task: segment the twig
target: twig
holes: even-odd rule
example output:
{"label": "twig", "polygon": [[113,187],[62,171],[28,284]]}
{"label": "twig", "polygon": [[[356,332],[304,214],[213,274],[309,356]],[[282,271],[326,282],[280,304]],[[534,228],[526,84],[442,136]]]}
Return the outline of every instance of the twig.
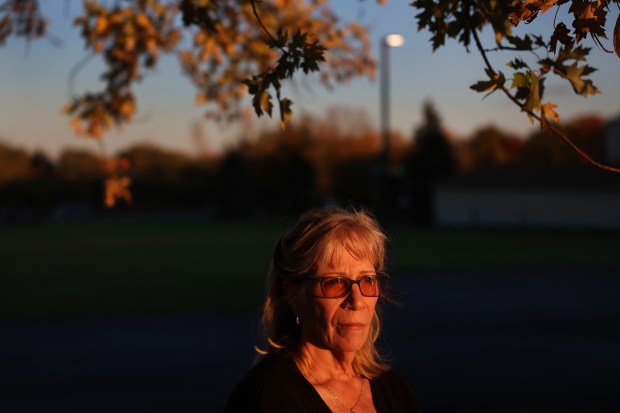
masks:
{"label": "twig", "polygon": [[74,65],[68,75],[68,94],[70,99],[73,95],[73,90],[74,86],[75,78],[77,74],[95,55],[91,53],[91,54],[87,55]]}
{"label": "twig", "polygon": [[59,48],[63,46],[63,40],[59,37],[49,32],[49,29],[46,33],[46,39],[54,46]]}
{"label": "twig", "polygon": [[276,47],[284,53],[284,54],[289,55],[289,52],[283,48],[277,45],[277,41],[270,32],[264,24],[262,20],[259,15],[256,5],[256,0],[250,0],[251,5],[252,7],[253,13],[262,29]]}

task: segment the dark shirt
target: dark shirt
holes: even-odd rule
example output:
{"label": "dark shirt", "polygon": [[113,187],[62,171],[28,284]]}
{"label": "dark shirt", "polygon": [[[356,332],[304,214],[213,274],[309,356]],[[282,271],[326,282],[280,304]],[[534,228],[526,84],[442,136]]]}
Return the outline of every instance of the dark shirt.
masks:
{"label": "dark shirt", "polygon": [[[230,395],[225,408],[225,413],[257,412],[264,413],[304,413],[331,413],[331,411],[311,384],[302,375],[292,357],[287,354],[269,354],[254,366],[241,380]],[[378,413],[407,412],[418,412],[417,405],[410,389],[404,378],[393,370],[390,370],[370,381],[373,402]]]}

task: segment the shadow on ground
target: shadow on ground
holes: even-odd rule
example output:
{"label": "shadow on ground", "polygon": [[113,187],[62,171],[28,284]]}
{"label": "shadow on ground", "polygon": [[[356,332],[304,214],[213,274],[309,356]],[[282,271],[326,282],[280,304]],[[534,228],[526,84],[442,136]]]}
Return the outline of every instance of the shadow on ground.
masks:
{"label": "shadow on ground", "polygon": [[[395,277],[392,284],[403,306],[385,309],[385,327],[381,345],[391,350],[392,365],[408,377],[424,412],[620,412],[620,378],[617,373],[620,366],[620,275],[617,270],[555,270],[547,271],[426,272]],[[4,413],[107,412],[220,412],[231,388],[251,363],[258,316],[254,314],[208,314],[191,316],[47,319],[0,319],[0,411]]]}

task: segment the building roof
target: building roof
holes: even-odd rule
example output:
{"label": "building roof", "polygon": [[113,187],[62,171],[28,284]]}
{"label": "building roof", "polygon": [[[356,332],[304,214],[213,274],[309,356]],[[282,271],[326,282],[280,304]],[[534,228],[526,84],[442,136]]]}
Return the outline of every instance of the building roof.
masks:
{"label": "building roof", "polygon": [[441,189],[453,188],[474,189],[549,190],[572,190],[604,192],[616,192],[620,194],[620,174],[604,171],[595,167],[583,164],[575,164],[562,166],[546,165],[520,165],[490,168],[474,172],[457,175],[437,182],[436,188]]}

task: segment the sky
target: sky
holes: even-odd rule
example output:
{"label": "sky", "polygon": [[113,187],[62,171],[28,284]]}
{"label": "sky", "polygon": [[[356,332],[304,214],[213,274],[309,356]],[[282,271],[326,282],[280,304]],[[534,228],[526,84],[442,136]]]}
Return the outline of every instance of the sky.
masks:
{"label": "sky", "polygon": [[[81,10],[81,1],[41,0],[43,11],[50,20],[49,32],[63,41],[60,48],[45,39],[28,44],[23,39],[10,38],[6,45],[0,47],[0,141],[31,151],[42,151],[55,158],[62,148],[71,147],[99,150],[102,143],[109,154],[129,146],[145,142],[192,154],[199,150],[193,131],[197,123],[201,125],[207,150],[220,151],[236,143],[242,130],[256,132],[262,128],[279,127],[279,119],[263,119],[246,124],[217,125],[203,117],[204,109],[195,105],[195,90],[181,73],[175,57],[170,56],[162,59],[156,71],[146,76],[136,89],[139,111],[133,123],[105,135],[102,142],[75,136],[68,124],[69,118],[60,112],[71,93],[68,76],[71,70],[86,54],[77,28],[72,27],[72,20]],[[368,27],[375,55],[379,56],[379,43],[386,34],[397,33],[405,37],[405,45],[390,49],[390,127],[408,138],[421,120],[421,108],[425,100],[431,100],[437,108],[447,129],[454,135],[464,137],[481,127],[490,124],[523,136],[534,128],[526,116],[504,96],[496,93],[482,100],[483,95],[472,91],[469,86],[486,77],[482,60],[473,48],[469,54],[460,44],[450,40],[433,54],[428,31],[417,32],[415,11],[406,0],[391,0],[382,6],[373,0],[331,0],[330,4],[342,20],[362,23]],[[620,115],[620,58],[596,48],[588,38],[585,45],[593,47],[591,64],[599,69],[590,77],[604,93],[586,98],[575,95],[564,81],[548,81],[545,99],[559,104],[560,119],[569,120],[577,115],[596,113],[608,118]],[[363,114],[372,127],[379,128],[379,80],[358,79],[329,91],[317,85],[308,90],[303,79],[297,81],[297,86],[290,89],[290,97],[295,101],[294,110],[298,121],[301,113],[310,113],[322,118],[329,117],[335,107],[346,107]],[[78,93],[96,86],[101,65],[94,59],[74,77],[73,92]],[[553,23],[553,15],[547,15],[527,28],[549,34]],[[501,69],[513,55],[491,55],[493,64]],[[612,33],[618,10],[608,17],[608,33]],[[493,33],[485,32],[482,39],[491,45]],[[606,44],[610,50],[613,42],[607,40]]]}

